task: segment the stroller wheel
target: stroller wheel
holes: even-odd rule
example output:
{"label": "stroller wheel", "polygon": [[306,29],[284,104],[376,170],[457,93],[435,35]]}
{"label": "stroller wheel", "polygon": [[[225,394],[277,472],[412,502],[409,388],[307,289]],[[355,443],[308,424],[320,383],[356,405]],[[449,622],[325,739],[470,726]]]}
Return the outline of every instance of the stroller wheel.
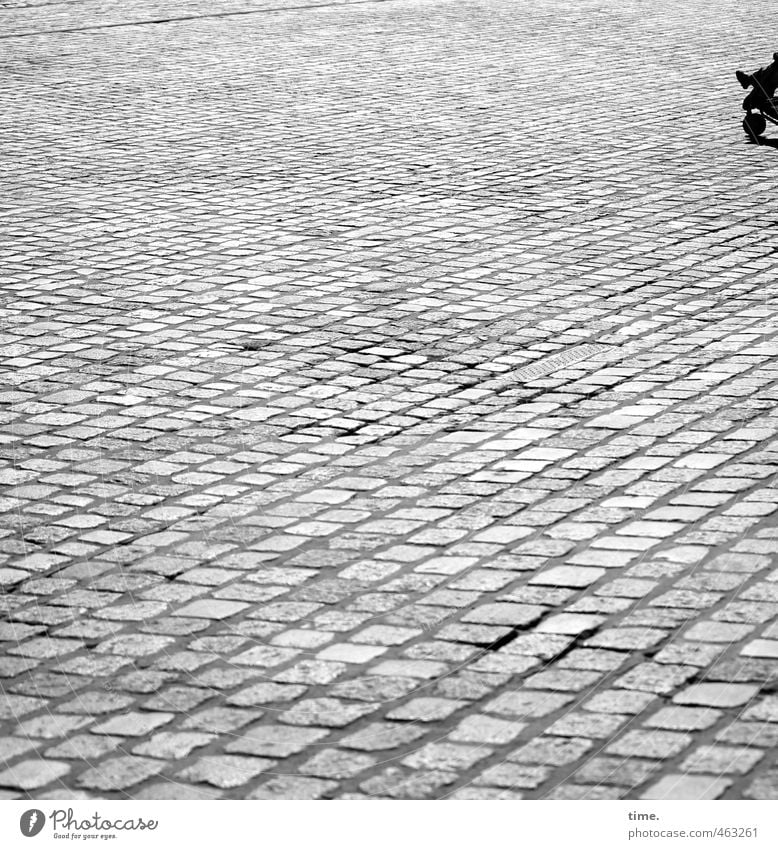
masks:
{"label": "stroller wheel", "polygon": [[760,113],[748,113],[743,120],[743,128],[746,135],[756,140],[763,134],[766,127],[766,120]]}

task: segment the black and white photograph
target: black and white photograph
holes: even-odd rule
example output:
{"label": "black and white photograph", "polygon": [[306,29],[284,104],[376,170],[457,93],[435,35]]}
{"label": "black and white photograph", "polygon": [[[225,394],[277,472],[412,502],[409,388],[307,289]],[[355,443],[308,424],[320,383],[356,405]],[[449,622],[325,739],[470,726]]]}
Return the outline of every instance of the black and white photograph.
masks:
{"label": "black and white photograph", "polygon": [[[414,844],[458,847],[449,816],[519,818],[539,809],[561,828],[572,809],[604,821],[618,811],[619,846],[777,846],[778,726],[778,6],[764,0],[0,0],[0,844],[10,847],[101,837],[139,846],[176,845],[149,812],[190,810],[205,823],[225,809],[274,816],[283,800],[287,819],[330,816],[312,801],[505,801],[508,808],[413,808],[445,829]],[[727,820],[676,822],[711,833],[654,833],[669,803],[727,803],[704,807]],[[405,808],[369,807],[376,829],[396,848]],[[224,817],[221,848],[264,843],[233,843]]]}

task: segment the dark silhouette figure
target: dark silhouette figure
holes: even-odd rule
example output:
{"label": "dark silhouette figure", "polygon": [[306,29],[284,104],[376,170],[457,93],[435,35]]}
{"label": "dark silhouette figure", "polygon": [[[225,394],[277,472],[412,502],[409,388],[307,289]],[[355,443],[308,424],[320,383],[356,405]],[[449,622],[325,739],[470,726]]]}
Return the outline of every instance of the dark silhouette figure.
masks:
{"label": "dark silhouette figure", "polygon": [[761,136],[765,129],[767,119],[778,124],[778,111],[774,97],[778,82],[778,51],[773,56],[773,62],[765,68],[761,68],[753,74],[748,74],[740,70],[736,71],[736,76],[743,89],[752,89],[743,101],[743,108],[747,113],[743,122],[745,133],[755,140]]}
{"label": "dark silhouette figure", "polygon": [[746,111],[759,110],[768,110],[775,114],[775,107],[772,100],[778,87],[778,51],[773,56],[773,62],[765,68],[761,68],[753,74],[747,74],[741,71],[736,71],[736,77],[744,89],[752,87],[753,89],[744,100],[743,107]]}

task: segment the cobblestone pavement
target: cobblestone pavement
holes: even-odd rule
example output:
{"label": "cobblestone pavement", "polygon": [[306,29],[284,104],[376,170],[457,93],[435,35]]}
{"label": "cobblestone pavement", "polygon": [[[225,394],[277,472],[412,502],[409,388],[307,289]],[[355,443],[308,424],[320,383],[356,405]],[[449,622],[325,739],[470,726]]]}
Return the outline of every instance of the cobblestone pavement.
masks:
{"label": "cobblestone pavement", "polygon": [[776,798],[778,727],[778,387],[776,148],[745,143],[734,68],[764,65],[775,49],[772,4],[715,0],[490,0],[73,2],[0,2],[3,195],[0,199],[2,386],[0,798]]}

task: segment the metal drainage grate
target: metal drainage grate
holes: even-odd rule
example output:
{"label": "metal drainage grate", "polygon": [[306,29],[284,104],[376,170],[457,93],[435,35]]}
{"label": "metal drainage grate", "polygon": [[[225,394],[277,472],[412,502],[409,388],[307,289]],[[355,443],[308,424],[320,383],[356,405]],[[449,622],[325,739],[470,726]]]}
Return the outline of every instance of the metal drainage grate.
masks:
{"label": "metal drainage grate", "polygon": [[609,351],[613,350],[614,346],[597,343],[588,343],[551,355],[519,369],[512,373],[513,379],[528,382],[579,362]]}

